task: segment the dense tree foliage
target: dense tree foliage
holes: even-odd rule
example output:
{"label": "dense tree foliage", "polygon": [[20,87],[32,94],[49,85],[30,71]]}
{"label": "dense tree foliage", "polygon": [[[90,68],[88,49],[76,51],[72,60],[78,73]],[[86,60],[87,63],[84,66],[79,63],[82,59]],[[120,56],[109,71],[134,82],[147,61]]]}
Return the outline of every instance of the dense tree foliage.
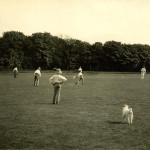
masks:
{"label": "dense tree foliage", "polygon": [[77,69],[80,65],[84,70],[107,71],[139,71],[144,64],[149,71],[150,67],[150,45],[135,44],[131,45],[132,44],[122,44],[121,42],[113,41],[108,41],[103,44],[101,42],[97,42],[92,45],[86,42],[70,38],[66,39],[63,39],[56,36],[52,36],[51,34],[46,32],[44,33],[35,33],[30,36],[25,36],[22,32],[11,31],[7,32],[4,32],[2,37],[0,37],[0,64],[1,68],[11,68],[17,65],[21,69],[36,69],[39,65],[43,69],[51,69],[55,67],[59,67],[65,70]]}

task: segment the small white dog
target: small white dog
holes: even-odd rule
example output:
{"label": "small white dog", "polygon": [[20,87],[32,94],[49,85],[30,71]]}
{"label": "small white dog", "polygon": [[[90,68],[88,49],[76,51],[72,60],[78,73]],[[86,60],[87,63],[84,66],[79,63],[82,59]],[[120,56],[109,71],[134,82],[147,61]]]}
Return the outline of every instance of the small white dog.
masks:
{"label": "small white dog", "polygon": [[129,123],[130,124],[132,124],[133,120],[133,112],[131,107],[130,109],[128,105],[124,105],[123,109],[122,110],[122,115],[125,121]]}

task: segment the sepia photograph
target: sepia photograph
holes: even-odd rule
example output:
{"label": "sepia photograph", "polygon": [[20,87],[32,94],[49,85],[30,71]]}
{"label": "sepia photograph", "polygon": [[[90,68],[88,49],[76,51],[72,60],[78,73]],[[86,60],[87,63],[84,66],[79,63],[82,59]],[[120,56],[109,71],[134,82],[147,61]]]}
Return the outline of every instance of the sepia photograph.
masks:
{"label": "sepia photograph", "polygon": [[150,0],[0,0],[0,150],[23,150],[27,149],[44,150],[145,150],[150,150],[150,55]]}

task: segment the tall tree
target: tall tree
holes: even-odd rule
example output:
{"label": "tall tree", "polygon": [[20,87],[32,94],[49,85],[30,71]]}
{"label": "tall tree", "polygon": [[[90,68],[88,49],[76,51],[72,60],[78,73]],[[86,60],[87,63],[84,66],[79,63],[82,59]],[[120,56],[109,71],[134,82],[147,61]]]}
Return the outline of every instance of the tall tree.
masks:
{"label": "tall tree", "polygon": [[103,53],[103,47],[102,43],[98,42],[94,43],[91,47],[91,60],[92,70],[103,70],[105,66],[104,65],[104,57],[103,59],[104,53],[103,55],[104,51]]}
{"label": "tall tree", "polygon": [[45,69],[48,69],[50,66],[52,62],[53,52],[54,50],[52,37],[50,33],[33,33],[31,37],[31,41],[33,42],[32,55],[34,67],[36,67],[40,66]]}
{"label": "tall tree", "polygon": [[112,41],[108,41],[107,43],[106,41],[103,47],[104,53],[104,61],[106,65],[106,70],[117,71],[121,71],[122,69],[121,64],[120,60],[121,62],[122,52],[123,50],[121,42]]}
{"label": "tall tree", "polygon": [[3,60],[3,64],[4,66],[13,67],[15,65],[19,65],[17,66],[21,68],[24,57],[23,48],[23,44],[25,37],[25,35],[23,33],[14,31],[9,31],[11,32],[4,32],[2,42],[0,46],[0,50],[2,55],[1,56],[1,60]]}

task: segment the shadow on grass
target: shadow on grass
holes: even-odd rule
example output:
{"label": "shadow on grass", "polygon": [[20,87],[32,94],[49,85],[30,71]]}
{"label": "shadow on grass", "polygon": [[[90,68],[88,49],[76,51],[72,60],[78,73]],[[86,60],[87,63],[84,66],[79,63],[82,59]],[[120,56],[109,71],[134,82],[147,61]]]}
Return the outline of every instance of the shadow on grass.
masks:
{"label": "shadow on grass", "polygon": [[110,124],[126,124],[120,121],[106,121]]}
{"label": "shadow on grass", "polygon": [[34,104],[41,105],[59,105],[59,104],[47,103],[36,103]]}

